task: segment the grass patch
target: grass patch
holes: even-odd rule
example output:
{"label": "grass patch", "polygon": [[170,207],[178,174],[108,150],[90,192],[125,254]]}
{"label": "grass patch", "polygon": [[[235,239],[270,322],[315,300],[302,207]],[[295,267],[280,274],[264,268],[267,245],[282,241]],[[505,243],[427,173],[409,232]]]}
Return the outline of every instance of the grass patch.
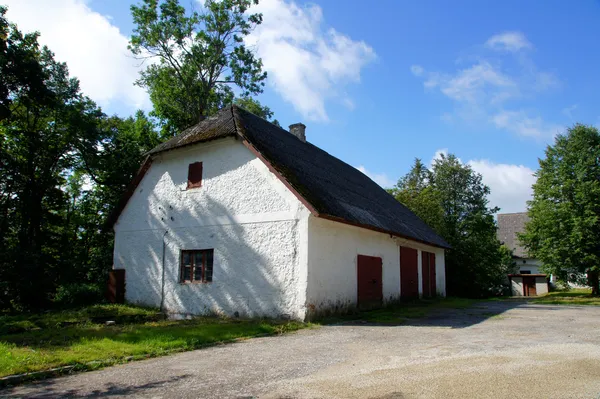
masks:
{"label": "grass patch", "polygon": [[581,305],[600,306],[600,297],[594,296],[591,295],[591,289],[573,289],[565,291],[557,291],[549,293],[542,297],[532,300],[533,303],[543,304],[566,305]]}
{"label": "grass patch", "polygon": [[331,324],[358,321],[371,324],[390,325],[396,325],[404,323],[409,319],[421,318],[438,309],[462,309],[471,306],[476,300],[461,298],[456,298],[450,297],[448,298],[425,299],[406,302],[402,302],[379,309],[367,311],[359,311],[355,313],[339,316],[331,316],[320,319],[315,323],[322,324]]}
{"label": "grass patch", "polygon": [[[153,357],[175,352],[197,349],[211,344],[262,335],[278,334],[303,328],[310,324],[291,321],[227,319],[212,317],[204,317],[177,321],[167,320],[157,310],[123,305],[98,305],[81,309],[58,312],[0,317],[0,377],[9,375],[41,371],[63,366],[74,366],[79,370],[90,369],[125,362],[133,359]],[[103,323],[108,320],[114,320],[118,324],[107,326]]]}

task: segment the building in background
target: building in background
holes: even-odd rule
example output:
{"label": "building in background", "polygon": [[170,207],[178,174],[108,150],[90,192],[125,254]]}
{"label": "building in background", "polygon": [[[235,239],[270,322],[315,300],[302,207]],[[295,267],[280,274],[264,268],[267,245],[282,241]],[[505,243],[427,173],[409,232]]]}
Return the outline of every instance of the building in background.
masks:
{"label": "building in background", "polygon": [[513,296],[534,296],[548,293],[548,283],[552,278],[541,271],[542,262],[530,256],[518,240],[517,234],[524,232],[525,225],[529,218],[526,212],[514,213],[498,214],[498,240],[513,251],[513,257],[516,263],[517,271],[513,274],[509,274],[509,279]]}

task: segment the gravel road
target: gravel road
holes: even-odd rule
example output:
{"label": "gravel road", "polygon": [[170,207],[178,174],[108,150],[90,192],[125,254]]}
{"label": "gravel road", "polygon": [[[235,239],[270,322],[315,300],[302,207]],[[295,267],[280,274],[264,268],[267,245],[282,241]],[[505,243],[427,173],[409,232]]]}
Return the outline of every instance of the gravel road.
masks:
{"label": "gravel road", "polygon": [[38,398],[85,397],[218,398],[473,398],[598,398],[600,394],[600,307],[550,306],[516,302],[482,302],[463,310],[441,310],[428,317],[397,326],[376,326],[358,323],[322,327],[277,337],[262,338],[118,366],[102,370],[53,379],[0,391],[0,396]]}

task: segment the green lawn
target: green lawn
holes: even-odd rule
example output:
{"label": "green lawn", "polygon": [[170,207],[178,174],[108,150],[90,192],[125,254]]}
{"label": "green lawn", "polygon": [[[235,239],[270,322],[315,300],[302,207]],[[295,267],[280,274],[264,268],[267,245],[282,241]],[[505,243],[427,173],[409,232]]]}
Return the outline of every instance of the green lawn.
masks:
{"label": "green lawn", "polygon": [[[156,310],[122,305],[97,305],[79,310],[30,315],[8,316],[0,317],[0,376],[46,370],[60,366],[75,365],[78,370],[91,369],[124,362],[132,359],[158,356],[174,352],[191,350],[215,343],[268,334],[276,334],[303,328],[310,325],[291,321],[222,319],[213,317],[201,317],[190,320],[168,321]],[[113,320],[118,323],[109,327],[105,325],[105,320]]]}
{"label": "green lawn", "polygon": [[534,303],[545,304],[568,305],[583,305],[600,306],[600,297],[591,296],[591,289],[573,289],[566,291],[560,291],[552,292],[544,296],[537,298],[532,301]]}
{"label": "green lawn", "polygon": [[[124,305],[98,305],[76,310],[12,316],[0,316],[0,377],[17,374],[48,370],[63,366],[75,366],[75,370],[87,370],[125,362],[131,360],[159,356],[171,353],[196,349],[211,344],[256,336],[277,334],[323,324],[358,321],[377,324],[398,325],[409,319],[422,317],[433,310],[443,308],[464,308],[473,304],[473,300],[454,298],[445,298],[402,303],[382,309],[326,318],[313,323],[304,323],[292,321],[230,319],[211,317],[199,317],[188,320],[173,321],[167,320],[157,310]],[[117,321],[115,325],[104,325],[107,320]]]}

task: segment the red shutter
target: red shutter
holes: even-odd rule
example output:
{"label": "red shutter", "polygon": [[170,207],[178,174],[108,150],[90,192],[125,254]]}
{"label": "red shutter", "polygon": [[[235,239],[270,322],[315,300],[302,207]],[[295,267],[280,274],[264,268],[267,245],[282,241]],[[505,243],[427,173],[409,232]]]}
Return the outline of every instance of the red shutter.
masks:
{"label": "red shutter", "polygon": [[202,162],[197,162],[189,164],[188,175],[188,182],[187,187],[188,189],[201,187],[202,183],[202,173],[203,167]]}

